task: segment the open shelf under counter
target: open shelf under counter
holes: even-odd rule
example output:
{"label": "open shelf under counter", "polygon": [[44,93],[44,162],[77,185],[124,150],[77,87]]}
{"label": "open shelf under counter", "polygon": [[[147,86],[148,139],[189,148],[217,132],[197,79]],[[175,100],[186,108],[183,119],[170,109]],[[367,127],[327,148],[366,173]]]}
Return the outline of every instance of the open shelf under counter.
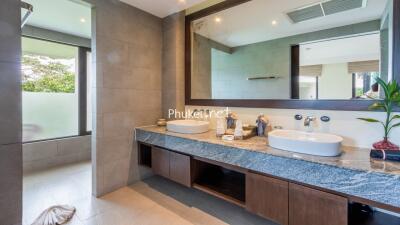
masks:
{"label": "open shelf under counter", "polygon": [[200,190],[240,206],[243,207],[245,206],[245,175],[244,173],[225,168],[220,166],[197,160],[193,159],[192,161],[193,179],[193,187]]}

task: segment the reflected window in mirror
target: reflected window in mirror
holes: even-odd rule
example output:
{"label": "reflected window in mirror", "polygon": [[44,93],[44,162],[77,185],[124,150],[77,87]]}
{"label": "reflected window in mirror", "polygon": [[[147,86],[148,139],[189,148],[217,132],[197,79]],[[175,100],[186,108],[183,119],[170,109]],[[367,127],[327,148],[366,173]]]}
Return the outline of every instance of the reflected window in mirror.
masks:
{"label": "reflected window in mirror", "polygon": [[[382,57],[381,34],[378,32],[359,34],[348,37],[337,37],[333,39],[325,40],[320,40],[309,43],[301,43],[299,46],[300,56],[299,62],[293,62],[299,65],[299,82],[292,83],[292,86],[300,86],[292,90],[299,90],[299,99],[308,100],[313,100],[320,99],[327,100],[332,99],[339,100],[364,99],[379,98],[379,92],[376,81],[377,76],[387,81],[387,72],[381,72],[380,66],[385,63],[381,59]],[[385,49],[383,54],[388,54]]]}

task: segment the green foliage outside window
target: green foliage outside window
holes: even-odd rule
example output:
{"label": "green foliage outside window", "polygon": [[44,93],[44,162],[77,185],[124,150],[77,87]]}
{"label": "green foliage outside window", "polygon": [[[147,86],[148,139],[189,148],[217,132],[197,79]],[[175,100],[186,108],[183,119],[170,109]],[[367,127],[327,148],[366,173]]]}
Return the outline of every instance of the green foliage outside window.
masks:
{"label": "green foliage outside window", "polygon": [[[47,57],[34,55],[24,54],[22,58],[22,63],[23,67],[22,74],[22,87],[23,91],[28,92],[41,92],[64,93],[75,93],[75,74],[69,70],[69,65],[66,65],[54,59]],[[42,62],[46,60],[46,63]]]}

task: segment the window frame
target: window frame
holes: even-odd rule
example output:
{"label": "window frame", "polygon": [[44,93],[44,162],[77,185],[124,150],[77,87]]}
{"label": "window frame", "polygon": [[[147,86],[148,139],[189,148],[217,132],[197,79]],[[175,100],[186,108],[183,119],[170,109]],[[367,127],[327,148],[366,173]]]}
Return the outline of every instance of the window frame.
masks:
{"label": "window frame", "polygon": [[74,44],[57,41],[47,39],[33,36],[25,35],[21,35],[21,37],[26,38],[60,44],[69,46],[78,47],[78,68],[77,73],[78,79],[78,83],[77,87],[78,91],[78,133],[77,135],[61,136],[62,137],[48,138],[35,140],[25,141],[21,142],[24,144],[27,143],[31,143],[48,141],[64,139],[84,136],[91,135],[92,132],[87,130],[87,81],[88,83],[87,68],[88,65],[87,60],[87,53],[91,52],[91,48]]}

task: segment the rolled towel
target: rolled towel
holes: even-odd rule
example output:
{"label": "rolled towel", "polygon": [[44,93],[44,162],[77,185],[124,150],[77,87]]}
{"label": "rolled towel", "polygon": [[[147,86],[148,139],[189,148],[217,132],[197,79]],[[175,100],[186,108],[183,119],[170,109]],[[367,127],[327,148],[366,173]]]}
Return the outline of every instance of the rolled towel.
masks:
{"label": "rolled towel", "polygon": [[386,160],[393,161],[400,161],[400,151],[398,150],[380,150],[372,149],[370,153],[370,157],[373,158]]}
{"label": "rolled towel", "polygon": [[66,205],[63,205],[59,206],[54,206],[50,207],[40,214],[38,218],[31,224],[33,225],[61,225],[66,223],[72,219],[76,210],[75,207],[73,207]]}

